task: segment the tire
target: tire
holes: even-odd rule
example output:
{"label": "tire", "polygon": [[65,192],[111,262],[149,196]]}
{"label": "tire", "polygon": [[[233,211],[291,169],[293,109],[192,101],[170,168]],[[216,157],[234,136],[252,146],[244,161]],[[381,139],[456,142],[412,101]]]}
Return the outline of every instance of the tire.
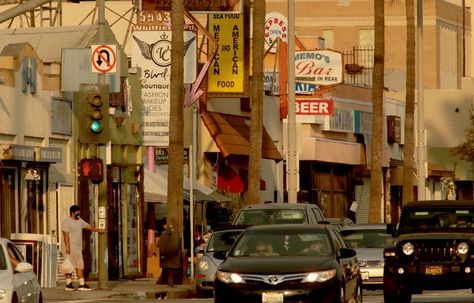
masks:
{"label": "tire", "polygon": [[411,300],[411,295],[410,290],[402,286],[404,285],[399,285],[393,277],[388,274],[384,274],[384,302],[387,303],[409,303]]}
{"label": "tire", "polygon": [[40,291],[38,303],[43,303],[42,291],[41,293]]}
{"label": "tire", "polygon": [[363,303],[363,293],[362,284],[359,280],[354,300],[357,303]]}
{"label": "tire", "polygon": [[14,303],[19,303],[18,298],[16,293],[13,293],[12,300],[11,302]]}

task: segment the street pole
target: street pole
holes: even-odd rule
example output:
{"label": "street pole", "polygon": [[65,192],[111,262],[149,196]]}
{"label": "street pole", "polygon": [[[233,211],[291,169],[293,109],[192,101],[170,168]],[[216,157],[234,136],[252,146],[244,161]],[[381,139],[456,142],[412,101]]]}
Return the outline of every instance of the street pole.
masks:
{"label": "street pole", "polygon": [[[98,266],[98,289],[108,289],[108,269],[105,262],[106,255],[105,254],[107,246],[107,232],[99,233],[98,238],[98,260],[97,258]],[[99,44],[105,43],[105,0],[99,0],[98,11],[98,40]],[[100,194],[99,190],[98,201],[99,210],[103,210],[105,212],[104,216],[106,217],[107,211],[107,197],[106,193],[107,183],[107,178],[105,178],[105,185],[103,183],[101,186],[105,186],[105,194]],[[106,85],[105,73],[98,73],[98,85]],[[106,219],[102,218],[105,222],[105,227],[107,231]],[[98,156],[102,156],[102,154],[98,152]],[[109,100],[104,100],[104,102],[109,102]],[[102,227],[99,223],[99,228],[103,228]],[[99,150],[99,145],[97,149]],[[101,220],[99,217],[99,221]],[[99,186],[101,185],[94,185]]]}
{"label": "street pole", "polygon": [[425,200],[425,190],[426,158],[426,142],[424,120],[424,83],[423,72],[424,72],[423,63],[423,0],[417,0],[417,82],[418,86],[417,95],[417,118],[418,116],[417,125],[417,165],[417,185],[418,201]]}
{"label": "street pole", "polygon": [[287,144],[287,149],[288,153],[287,157],[288,161],[287,166],[287,181],[288,203],[297,203],[297,183],[298,173],[296,163],[297,159],[296,154],[297,150],[296,145],[296,119],[295,96],[295,29],[295,23],[294,19],[295,13],[295,0],[288,0],[288,80],[288,121],[287,125],[288,129]]}

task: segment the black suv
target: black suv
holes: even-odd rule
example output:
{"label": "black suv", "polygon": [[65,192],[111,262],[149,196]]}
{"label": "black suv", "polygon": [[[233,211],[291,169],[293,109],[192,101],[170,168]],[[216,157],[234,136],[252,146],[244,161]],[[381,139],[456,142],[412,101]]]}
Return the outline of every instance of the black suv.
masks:
{"label": "black suv", "polygon": [[242,207],[234,220],[233,225],[255,225],[304,223],[308,224],[327,223],[321,210],[316,204],[302,203],[295,204],[291,203],[266,203],[262,204],[253,204]]}
{"label": "black suv", "polygon": [[398,228],[390,223],[387,228],[388,232],[393,234],[397,239],[395,246],[384,250],[384,298],[386,303],[410,302],[412,293],[420,293],[424,290],[448,290],[469,288],[473,289],[474,285],[474,201],[461,201],[440,200],[436,201],[424,201],[412,202],[403,207]]}

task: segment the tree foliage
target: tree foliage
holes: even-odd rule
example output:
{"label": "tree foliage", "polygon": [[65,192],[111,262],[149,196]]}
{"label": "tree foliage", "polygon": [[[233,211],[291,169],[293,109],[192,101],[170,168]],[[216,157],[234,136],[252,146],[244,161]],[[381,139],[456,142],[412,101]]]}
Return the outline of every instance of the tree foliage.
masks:
{"label": "tree foliage", "polygon": [[471,124],[469,128],[465,130],[465,135],[466,141],[453,148],[453,154],[456,155],[460,156],[461,159],[470,162],[474,164],[474,117],[472,114],[470,118]]}

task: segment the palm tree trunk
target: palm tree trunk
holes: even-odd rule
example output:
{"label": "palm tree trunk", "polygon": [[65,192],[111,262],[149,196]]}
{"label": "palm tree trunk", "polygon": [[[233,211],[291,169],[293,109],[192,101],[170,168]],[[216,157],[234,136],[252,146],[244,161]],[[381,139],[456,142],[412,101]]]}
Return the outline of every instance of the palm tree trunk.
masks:
{"label": "palm tree trunk", "polygon": [[[178,232],[181,236],[181,245],[182,247],[183,223],[183,166],[184,158],[183,154],[184,146],[184,121],[183,117],[184,95],[183,63],[184,53],[184,0],[172,0],[172,4],[171,19],[172,23],[171,58],[171,74],[170,85],[171,89],[170,106],[169,133],[168,181],[167,196],[167,223],[169,228],[170,223],[174,231]],[[178,254],[179,246],[176,251]]]}
{"label": "palm tree trunk", "polygon": [[406,68],[406,105],[405,109],[404,140],[403,154],[404,158],[403,183],[402,206],[413,199],[414,171],[415,171],[414,164],[414,122],[415,100],[415,58],[416,54],[415,47],[416,47],[415,43],[416,39],[415,34],[415,11],[414,0],[406,0],[407,35]]}
{"label": "palm tree trunk", "polygon": [[252,69],[251,92],[251,115],[250,138],[250,142],[248,180],[248,190],[244,200],[244,204],[254,204],[260,202],[260,184],[261,166],[262,144],[263,122],[263,67],[264,45],[264,31],[265,13],[266,9],[265,0],[255,0],[253,3],[253,23],[252,46]]}
{"label": "palm tree trunk", "polygon": [[383,108],[384,69],[384,49],[385,45],[384,40],[384,1],[374,1],[375,33],[374,68],[373,77],[373,85],[372,96],[373,102],[372,125],[371,166],[370,208],[369,223],[379,223],[381,220],[381,210],[383,193],[382,180],[382,160]]}

